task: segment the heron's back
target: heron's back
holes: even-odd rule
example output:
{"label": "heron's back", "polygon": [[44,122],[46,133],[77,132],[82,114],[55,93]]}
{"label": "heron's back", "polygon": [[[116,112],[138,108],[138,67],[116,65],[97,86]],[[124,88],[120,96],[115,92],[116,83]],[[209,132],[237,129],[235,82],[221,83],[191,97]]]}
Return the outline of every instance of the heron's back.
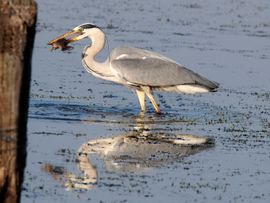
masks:
{"label": "heron's back", "polygon": [[186,87],[191,87],[202,88],[206,91],[211,91],[215,90],[218,86],[217,82],[213,82],[198,74],[190,70],[170,59],[160,54],[150,51],[136,48],[126,47],[118,47],[112,51],[110,57],[111,63],[111,67],[117,74],[120,78],[128,83],[135,85],[142,86],[150,86],[157,89],[167,91],[179,91],[183,90],[183,86]]}

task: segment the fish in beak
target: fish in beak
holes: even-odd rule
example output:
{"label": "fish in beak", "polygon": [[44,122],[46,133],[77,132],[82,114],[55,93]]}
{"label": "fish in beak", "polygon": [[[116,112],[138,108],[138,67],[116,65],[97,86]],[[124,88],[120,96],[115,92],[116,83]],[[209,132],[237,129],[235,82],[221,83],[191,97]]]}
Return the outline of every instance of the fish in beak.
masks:
{"label": "fish in beak", "polygon": [[[72,30],[68,32],[48,42],[49,43],[47,44],[52,46],[51,50],[55,50],[59,48],[63,51],[70,50],[74,48],[72,46],[68,46],[69,43],[74,42],[78,40],[77,38],[82,34],[80,30]],[[72,36],[72,37],[67,39],[68,36]]]}

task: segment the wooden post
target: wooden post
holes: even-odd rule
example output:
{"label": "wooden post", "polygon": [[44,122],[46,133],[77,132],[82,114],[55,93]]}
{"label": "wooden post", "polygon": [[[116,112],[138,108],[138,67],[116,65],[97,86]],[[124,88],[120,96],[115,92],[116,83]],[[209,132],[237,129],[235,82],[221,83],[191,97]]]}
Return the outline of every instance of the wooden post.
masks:
{"label": "wooden post", "polygon": [[26,155],[26,130],[28,103],[30,81],[31,65],[31,58],[34,38],[37,7],[34,0],[1,0],[0,3],[0,202],[11,203],[20,201],[20,189],[23,177]]}

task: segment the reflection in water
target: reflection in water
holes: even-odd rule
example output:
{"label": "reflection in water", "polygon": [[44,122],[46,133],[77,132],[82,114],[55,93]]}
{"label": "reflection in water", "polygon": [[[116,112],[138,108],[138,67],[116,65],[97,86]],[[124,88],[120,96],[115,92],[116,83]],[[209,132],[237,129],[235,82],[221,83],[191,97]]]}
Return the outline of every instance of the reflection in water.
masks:
{"label": "reflection in water", "polygon": [[98,173],[96,167],[91,163],[90,154],[96,154],[101,157],[105,170],[111,172],[139,172],[147,170],[151,168],[170,164],[180,160],[184,157],[194,154],[212,146],[213,144],[212,140],[208,138],[191,135],[178,134],[148,133],[146,136],[144,131],[133,131],[126,134],[102,139],[91,140],[82,144],[77,153],[77,160],[76,160],[78,167],[84,174],[80,177],[76,176],[65,171],[65,169],[61,167],[55,167],[47,163],[43,168],[47,172],[48,172],[53,176],[55,180],[61,181],[65,180],[65,187],[68,189],[90,189],[97,183]]}

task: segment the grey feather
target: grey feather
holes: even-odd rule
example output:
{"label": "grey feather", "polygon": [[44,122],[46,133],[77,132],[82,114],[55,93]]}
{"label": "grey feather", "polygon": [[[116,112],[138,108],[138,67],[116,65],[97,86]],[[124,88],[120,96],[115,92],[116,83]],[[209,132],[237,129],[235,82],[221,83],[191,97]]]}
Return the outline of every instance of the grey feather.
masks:
{"label": "grey feather", "polygon": [[123,47],[118,48],[114,49],[111,55],[111,68],[116,72],[118,77],[121,77],[121,79],[135,85],[143,85],[155,87],[162,87],[180,85],[199,85],[207,88],[211,90],[218,88],[218,84],[209,80],[190,70],[170,59],[157,53],[137,48]]}

